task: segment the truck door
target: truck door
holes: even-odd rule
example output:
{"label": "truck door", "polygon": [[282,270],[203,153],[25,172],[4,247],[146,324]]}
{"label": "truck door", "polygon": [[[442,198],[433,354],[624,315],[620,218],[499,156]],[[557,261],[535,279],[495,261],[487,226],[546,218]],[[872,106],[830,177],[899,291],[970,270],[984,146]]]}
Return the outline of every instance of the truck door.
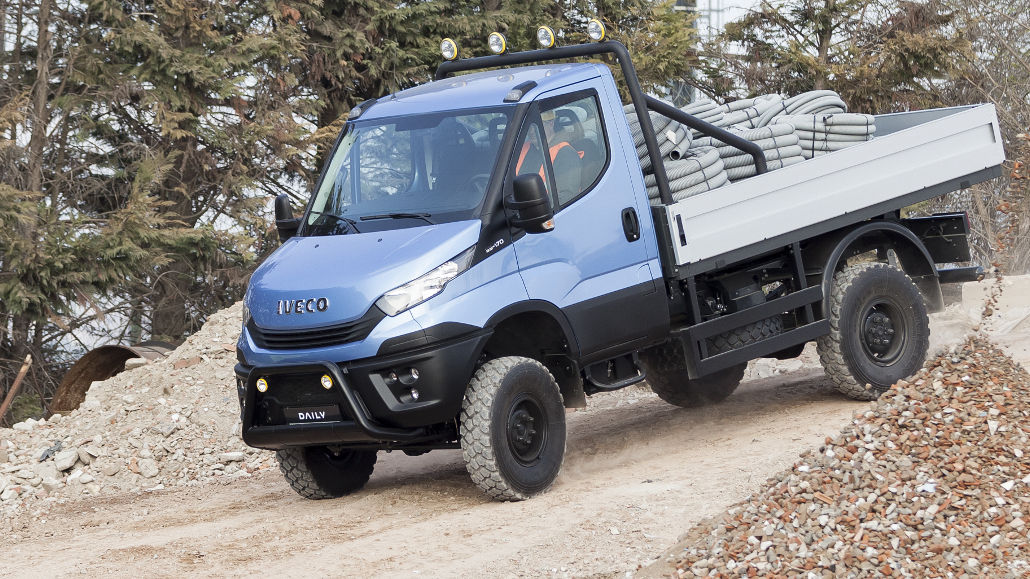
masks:
{"label": "truck door", "polygon": [[543,176],[555,213],[553,230],[539,234],[514,233],[517,260],[529,297],[552,302],[564,312],[574,330],[583,362],[597,361],[659,339],[668,330],[669,317],[663,285],[654,278],[661,274],[656,260],[649,263],[647,247],[641,235],[644,218],[650,224],[649,208],[634,191],[622,146],[613,146],[611,140],[619,137],[608,130],[613,120],[603,118],[602,96],[594,87],[536,101],[529,112],[515,146],[504,190],[510,195],[514,176],[534,172]]}

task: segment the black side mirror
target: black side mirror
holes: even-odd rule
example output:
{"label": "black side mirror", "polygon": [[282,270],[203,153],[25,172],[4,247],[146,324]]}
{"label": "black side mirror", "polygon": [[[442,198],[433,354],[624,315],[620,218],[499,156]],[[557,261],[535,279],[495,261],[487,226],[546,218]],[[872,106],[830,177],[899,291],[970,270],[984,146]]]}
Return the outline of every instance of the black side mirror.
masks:
{"label": "black side mirror", "polygon": [[294,218],[288,194],[280,194],[275,198],[274,205],[274,209],[276,221],[276,226],[280,242],[284,242],[296,234],[300,224],[300,218]]}
{"label": "black side mirror", "polygon": [[510,219],[512,225],[523,229],[528,233],[541,233],[549,231],[553,228],[553,212],[548,194],[542,178],[537,174],[526,174],[515,177],[513,185],[513,195],[504,199],[505,207],[510,210],[517,212],[517,217]]}

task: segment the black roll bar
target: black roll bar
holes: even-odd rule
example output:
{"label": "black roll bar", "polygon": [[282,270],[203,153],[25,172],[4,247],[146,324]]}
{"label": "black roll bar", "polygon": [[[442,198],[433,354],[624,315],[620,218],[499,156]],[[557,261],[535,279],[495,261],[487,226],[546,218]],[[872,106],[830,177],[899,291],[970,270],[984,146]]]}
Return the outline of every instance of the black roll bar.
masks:
{"label": "black roll bar", "polygon": [[599,55],[609,53],[614,54],[620,65],[644,138],[646,148],[651,159],[657,187],[663,204],[672,204],[673,200],[665,168],[648,112],[649,108],[706,135],[711,136],[752,155],[756,164],[756,172],[760,174],[767,171],[764,154],[760,146],[644,94],[627,48],[619,41],[606,41],[596,43],[582,44],[441,62],[436,71],[434,80],[441,80],[457,72],[544,62]]}
{"label": "black roll bar", "polygon": [[738,135],[697,118],[677,108],[650,96],[644,96],[650,109],[718,140],[751,155],[756,165],[756,174],[762,174],[768,171],[765,155],[761,146]]}

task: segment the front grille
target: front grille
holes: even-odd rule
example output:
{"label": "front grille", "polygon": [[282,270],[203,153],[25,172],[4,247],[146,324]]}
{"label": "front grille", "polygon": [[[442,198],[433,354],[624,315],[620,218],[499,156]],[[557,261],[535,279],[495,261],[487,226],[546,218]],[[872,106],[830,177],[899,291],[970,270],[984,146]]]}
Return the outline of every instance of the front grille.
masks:
{"label": "front grille", "polygon": [[264,349],[295,349],[329,347],[364,340],[385,316],[385,312],[374,306],[359,319],[339,325],[310,329],[302,329],[276,330],[260,328],[251,320],[246,327],[255,344]]}

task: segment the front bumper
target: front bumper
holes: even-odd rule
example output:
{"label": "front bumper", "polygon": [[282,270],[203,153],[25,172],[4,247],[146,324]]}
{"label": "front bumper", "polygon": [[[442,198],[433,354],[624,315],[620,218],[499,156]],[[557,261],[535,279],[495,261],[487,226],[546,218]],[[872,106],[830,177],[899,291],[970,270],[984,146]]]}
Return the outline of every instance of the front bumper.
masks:
{"label": "front bumper", "polygon": [[[326,361],[296,365],[248,366],[241,362],[235,369],[240,400],[243,439],[250,446],[272,449],[294,446],[343,444],[391,446],[395,443],[415,443],[439,438],[439,430],[431,427],[453,421],[459,414],[466,386],[473,373],[478,355],[491,332],[484,330],[443,342],[393,355],[342,363]],[[261,377],[268,383],[268,390],[261,394],[255,384]],[[332,379],[328,390],[322,386],[323,375]],[[404,379],[392,380],[391,373]],[[418,378],[411,380],[413,368]]]}

